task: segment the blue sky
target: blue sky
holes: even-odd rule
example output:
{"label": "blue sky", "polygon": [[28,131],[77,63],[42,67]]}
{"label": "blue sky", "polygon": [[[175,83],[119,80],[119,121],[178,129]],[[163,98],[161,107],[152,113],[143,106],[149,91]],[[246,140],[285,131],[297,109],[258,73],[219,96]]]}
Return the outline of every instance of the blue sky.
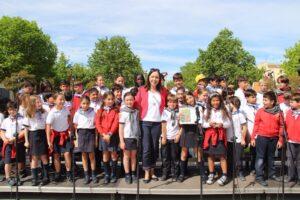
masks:
{"label": "blue sky", "polygon": [[49,34],[58,47],[59,51],[63,52],[70,58],[71,62],[78,62],[86,64],[88,57],[91,53],[98,38],[107,36],[120,35],[125,36],[130,43],[134,53],[138,55],[144,68],[158,67],[172,74],[177,71],[187,62],[196,60],[199,48],[205,49],[209,43],[218,33],[224,27],[231,29],[237,37],[241,39],[246,50],[255,56],[257,63],[264,61],[274,62],[278,63],[282,61],[285,49],[294,45],[300,38],[300,28],[299,24],[300,14],[300,1],[275,1],[254,0],[248,1],[202,0],[104,0],[9,0],[0,0],[0,15],[19,16],[29,20],[35,20],[45,33]]}

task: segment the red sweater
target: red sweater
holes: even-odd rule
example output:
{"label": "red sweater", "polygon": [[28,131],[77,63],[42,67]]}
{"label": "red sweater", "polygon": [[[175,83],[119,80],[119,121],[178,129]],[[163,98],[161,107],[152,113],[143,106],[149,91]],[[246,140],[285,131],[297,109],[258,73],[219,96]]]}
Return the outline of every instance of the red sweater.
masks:
{"label": "red sweater", "polygon": [[99,134],[103,135],[104,134],[110,134],[108,133],[116,134],[118,133],[119,117],[119,111],[118,113],[117,109],[112,109],[108,112],[102,108],[98,110],[95,117],[95,122],[96,128]]}
{"label": "red sweater", "polygon": [[300,116],[297,116],[297,118],[294,118],[296,117],[292,115],[292,110],[289,110],[286,115],[286,121],[285,121],[288,140],[291,140],[289,141],[300,143]]}
{"label": "red sweater", "polygon": [[252,136],[251,134],[251,139],[255,139],[257,135],[267,137],[279,137],[279,141],[282,142],[283,142],[283,120],[279,113],[275,114],[272,114],[265,111],[264,108],[262,108],[258,110],[255,116],[254,126]]}
{"label": "red sweater", "polygon": [[[137,94],[135,98],[135,107],[139,109],[140,113],[140,118],[142,119],[146,116],[148,109],[148,90],[143,86],[142,85],[139,89]],[[161,98],[160,111],[161,115],[166,105],[166,103],[168,92],[166,88],[162,87],[160,92]]]}

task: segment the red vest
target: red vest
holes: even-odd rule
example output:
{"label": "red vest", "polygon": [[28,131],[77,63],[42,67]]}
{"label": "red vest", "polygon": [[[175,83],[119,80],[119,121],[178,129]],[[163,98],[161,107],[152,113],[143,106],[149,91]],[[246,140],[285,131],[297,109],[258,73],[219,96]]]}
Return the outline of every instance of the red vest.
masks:
{"label": "red vest", "polygon": [[295,142],[300,143],[300,115],[299,117],[298,115],[296,119],[295,116],[292,115],[292,110],[289,110],[286,115],[286,123],[285,121],[286,126],[287,136],[288,137],[287,139],[292,141]]}

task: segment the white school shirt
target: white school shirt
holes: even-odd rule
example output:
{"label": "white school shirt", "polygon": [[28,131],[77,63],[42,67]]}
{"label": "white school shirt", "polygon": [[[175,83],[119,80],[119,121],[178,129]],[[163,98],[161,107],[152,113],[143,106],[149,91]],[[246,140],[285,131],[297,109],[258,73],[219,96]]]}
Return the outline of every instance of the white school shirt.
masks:
{"label": "white school shirt", "polygon": [[86,111],[81,110],[83,109],[78,109],[75,114],[73,119],[73,123],[77,125],[77,129],[94,129],[95,127],[94,118],[95,120],[95,112],[93,108],[90,108]]}
{"label": "white school shirt", "polygon": [[173,120],[171,118],[171,113],[168,109],[164,109],[163,113],[161,118],[162,122],[166,122],[166,136],[168,140],[174,139],[178,132],[180,128],[179,125],[178,120],[179,122],[179,112],[177,111],[175,115],[175,122],[173,126]]}
{"label": "white school shirt", "polygon": [[52,129],[58,132],[66,131],[69,127],[68,118],[70,115],[70,111],[66,108],[64,106],[62,110],[57,110],[57,108],[55,107],[53,108],[52,108],[50,112],[49,112],[46,120],[46,124],[48,124],[52,126]]}
{"label": "white school shirt", "polygon": [[42,113],[40,112],[36,112],[34,117],[32,118],[25,116],[23,120],[23,126],[28,128],[29,131],[44,130],[45,130],[46,125],[46,121],[48,113],[46,112]]}
{"label": "white school shirt", "polygon": [[[1,125],[1,130],[5,132],[5,136],[7,139],[11,139],[11,138],[15,137],[16,129],[16,122],[15,118],[13,119],[10,117],[4,119]],[[23,117],[19,115],[17,118],[18,120],[18,124],[17,128],[18,134],[23,128]]]}
{"label": "white school shirt", "polygon": [[95,87],[98,91],[101,96],[103,96],[105,93],[110,91],[109,88],[108,88],[105,86],[102,87],[96,86]]}
{"label": "white school shirt", "polygon": [[18,114],[23,117],[25,116],[26,110],[21,104],[19,107]]}
{"label": "white school shirt", "polygon": [[256,97],[257,99],[257,101],[256,101],[260,109],[261,108],[263,107],[263,93],[258,92]]}
{"label": "white school shirt", "polygon": [[241,102],[241,109],[245,104],[246,106],[247,100],[245,96],[244,91],[241,89],[239,88],[235,91],[234,96],[238,97]]}
{"label": "white school shirt", "polygon": [[1,126],[1,125],[5,118],[3,113],[0,113],[0,128]]}
{"label": "white school shirt", "polygon": [[210,124],[210,122],[221,123],[223,124],[223,128],[225,129],[229,128],[231,123],[229,119],[225,115],[223,118],[223,115],[221,111],[222,110],[218,110],[212,109],[211,112],[210,118],[207,120],[206,121],[205,117],[207,114],[207,109],[204,113],[203,126],[203,128],[210,128],[209,122]]}
{"label": "white school shirt", "polygon": [[100,101],[90,101],[90,107],[94,109],[95,113],[101,108],[102,102]]}
{"label": "white school shirt", "polygon": [[245,117],[243,113],[239,110],[237,111],[232,113],[232,121],[233,129],[230,130],[232,131],[227,131],[226,133],[228,141],[233,141],[233,132],[234,134],[236,139],[236,143],[241,143],[242,135],[242,125],[245,125],[247,122]]}
{"label": "white school shirt", "polygon": [[135,110],[134,114],[133,112],[134,124],[132,125],[134,130],[135,131],[131,131],[131,126],[129,116],[130,118],[130,113],[121,110],[120,114],[119,123],[124,125],[124,138],[130,138],[134,139],[138,138],[138,132],[140,128],[139,127],[139,114],[138,110]]}
{"label": "white school shirt", "polygon": [[291,109],[291,107],[285,103],[284,102],[279,104],[281,112],[282,111],[285,119],[287,112],[287,111]]}
{"label": "white school shirt", "polygon": [[161,97],[160,93],[156,91],[157,92],[148,91],[148,109],[146,115],[143,119],[143,121],[157,122],[161,122],[160,106],[161,102]]}
{"label": "white school shirt", "polygon": [[[177,87],[173,87],[169,92],[174,95],[176,95],[178,87],[177,89]],[[187,92],[190,91],[188,89],[184,87],[186,93]]]}
{"label": "white school shirt", "polygon": [[242,109],[241,107],[241,112],[243,113],[245,117],[247,122],[247,126],[248,134],[251,135],[253,131],[254,126],[255,116],[259,108],[259,105],[257,104],[253,104],[255,105],[249,104],[247,103]]}

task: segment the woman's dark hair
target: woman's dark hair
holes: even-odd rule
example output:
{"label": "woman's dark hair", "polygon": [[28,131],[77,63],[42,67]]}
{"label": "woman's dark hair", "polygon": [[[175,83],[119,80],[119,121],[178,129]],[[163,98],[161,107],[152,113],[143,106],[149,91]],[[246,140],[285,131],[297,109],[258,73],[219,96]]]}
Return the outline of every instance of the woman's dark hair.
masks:
{"label": "woman's dark hair", "polygon": [[[44,79],[46,80],[43,80],[40,84],[40,88],[39,86],[40,92],[40,93],[49,92],[50,92],[54,89],[53,88],[51,84],[48,80]],[[48,90],[46,89],[50,89],[50,91]]]}
{"label": "woman's dark hair", "polygon": [[122,91],[123,89],[123,87],[119,84],[114,84],[112,87],[112,92],[119,91],[117,90]]}
{"label": "woman's dark hair", "polygon": [[[144,75],[140,73],[141,74],[136,74],[135,76],[134,83],[135,81],[135,86],[138,87],[142,86],[143,85],[145,85],[145,81],[146,83]],[[142,83],[140,86],[137,82],[137,80],[140,76],[142,80]]]}
{"label": "woman's dark hair", "polygon": [[225,106],[222,96],[218,93],[213,93],[209,98],[208,104],[207,107],[207,112],[205,118],[207,120],[209,120],[211,116],[211,110],[213,109],[212,104],[212,99],[217,98],[219,99],[220,103],[220,105],[218,109],[220,109],[222,113],[223,118],[228,117],[226,118],[230,119],[230,117],[226,107]]}
{"label": "woman's dark hair", "polygon": [[134,94],[130,91],[131,92],[126,92],[124,95],[124,101],[127,96],[131,96],[134,97]]}
{"label": "woman's dark hair", "polygon": [[273,106],[277,105],[277,97],[275,93],[276,92],[270,91],[267,92],[263,94],[263,98],[269,99],[270,101],[274,101]]}
{"label": "woman's dark hair", "polygon": [[10,109],[17,109],[18,107],[17,103],[12,101],[9,101],[6,106],[7,110]]}
{"label": "woman's dark hair", "polygon": [[150,70],[148,74],[146,83],[145,88],[149,91],[151,88],[150,80],[149,80],[152,73],[157,72],[159,75],[159,81],[157,85],[156,84],[156,88],[160,93],[160,91],[162,87],[161,83],[162,79],[162,77],[159,69],[155,68],[154,68],[150,69]]}
{"label": "woman's dark hair", "polygon": [[73,96],[72,95],[72,91],[66,91],[68,92],[64,92],[64,96],[66,101],[72,101]]}
{"label": "woman's dark hair", "polygon": [[81,102],[86,100],[86,101],[90,102],[90,98],[87,96],[84,95],[80,98]]}
{"label": "woman's dark hair", "polygon": [[233,96],[229,98],[229,103],[230,103],[237,109],[239,109],[241,104],[241,102],[238,97],[234,96]]}

